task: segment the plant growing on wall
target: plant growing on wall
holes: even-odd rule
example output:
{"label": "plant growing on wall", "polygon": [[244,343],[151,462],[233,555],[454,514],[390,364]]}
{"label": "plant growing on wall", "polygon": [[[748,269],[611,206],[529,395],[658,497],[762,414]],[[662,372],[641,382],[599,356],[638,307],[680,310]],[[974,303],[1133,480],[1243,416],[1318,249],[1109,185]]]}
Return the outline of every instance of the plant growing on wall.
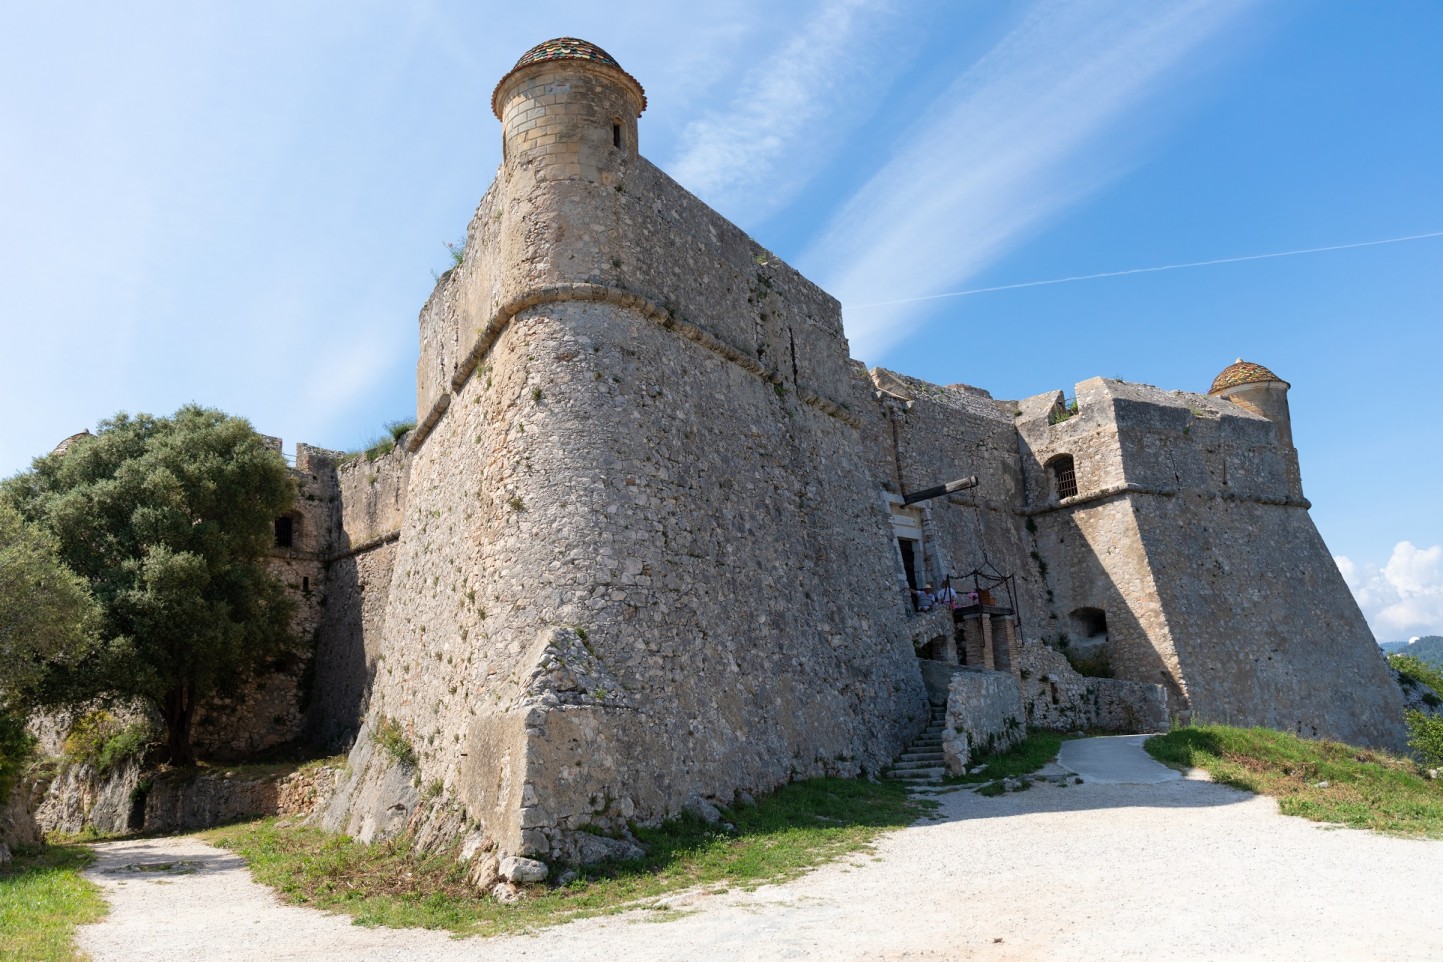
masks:
{"label": "plant growing on wall", "polygon": [[5,481],[0,493],[29,522],[46,529],[54,538],[60,559],[90,587],[100,608],[98,643],[80,659],[46,663],[39,698],[51,703],[138,699],[159,710],[171,762],[192,763],[191,720],[200,701],[233,683],[271,656],[297,647],[289,625],[294,606],[283,585],[263,564],[274,540],[273,521],[291,509],[297,491],[280,453],[267,448],[245,420],[189,404],[170,417],[119,414],[101,424],[96,434],[61,454],[38,458],[30,470]]}

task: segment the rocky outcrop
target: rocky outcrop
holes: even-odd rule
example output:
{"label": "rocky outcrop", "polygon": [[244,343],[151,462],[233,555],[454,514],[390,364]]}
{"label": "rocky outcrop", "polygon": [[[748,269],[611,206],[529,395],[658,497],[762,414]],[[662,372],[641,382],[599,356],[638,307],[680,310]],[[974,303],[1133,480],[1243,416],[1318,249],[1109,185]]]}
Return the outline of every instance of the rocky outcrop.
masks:
{"label": "rocky outcrop", "polygon": [[30,779],[22,779],[11,788],[8,796],[0,805],[0,864],[5,861],[5,854],[18,849],[35,848],[43,845],[43,833],[36,819],[36,809],[44,791],[44,784]]}
{"label": "rocky outcrop", "polygon": [[142,776],[140,763],[130,760],[111,771],[101,772],[89,765],[64,766],[49,782],[37,810],[37,821],[44,831],[74,834],[89,830],[104,834],[119,834],[141,828],[141,815],[136,809],[137,799],[143,803]]}
{"label": "rocky outcrop", "polygon": [[319,799],[330,793],[341,771],[336,768],[318,767],[253,775],[235,772],[143,771],[134,761],[112,772],[99,773],[88,766],[71,766],[40,787],[35,823],[45,832],[119,834],[134,831],[165,833],[197,830],[249,818],[277,815],[311,815]]}

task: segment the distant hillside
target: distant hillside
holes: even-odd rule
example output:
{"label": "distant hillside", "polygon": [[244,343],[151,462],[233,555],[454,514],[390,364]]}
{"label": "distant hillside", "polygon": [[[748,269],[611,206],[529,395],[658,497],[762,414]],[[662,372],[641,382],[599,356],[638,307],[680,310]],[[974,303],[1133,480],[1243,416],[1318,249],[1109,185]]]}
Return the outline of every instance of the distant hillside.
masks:
{"label": "distant hillside", "polygon": [[1421,637],[1415,643],[1401,642],[1384,643],[1379,646],[1386,652],[1392,654],[1406,654],[1443,668],[1443,636],[1434,635]]}

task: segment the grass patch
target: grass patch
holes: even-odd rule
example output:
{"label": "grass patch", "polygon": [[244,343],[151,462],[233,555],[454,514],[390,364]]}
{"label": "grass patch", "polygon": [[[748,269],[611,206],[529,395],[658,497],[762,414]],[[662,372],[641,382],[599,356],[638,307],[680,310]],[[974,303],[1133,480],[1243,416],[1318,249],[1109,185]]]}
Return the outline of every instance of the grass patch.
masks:
{"label": "grass patch", "polygon": [[[1064,736],[1055,732],[1034,729],[1024,740],[1012,749],[976,760],[969,768],[976,768],[979,763],[984,767],[975,774],[966,773],[946,776],[942,781],[944,785],[976,784],[1023,776],[1037,771],[1057,757]],[[1001,794],[1003,790],[993,791],[983,791],[982,794]]]}
{"label": "grass patch", "polygon": [[1314,820],[1408,836],[1443,838],[1443,782],[1424,777],[1416,762],[1377,751],[1331,742],[1306,740],[1290,734],[1262,728],[1239,729],[1215,724],[1180,729],[1145,741],[1147,752],[1167,764],[1205,769],[1219,783],[1278,798],[1281,812]]}
{"label": "grass patch", "polygon": [[689,815],[654,829],[637,828],[634,833],[648,851],[644,859],[581,867],[578,878],[561,888],[528,887],[528,898],[516,906],[504,906],[476,892],[452,853],[417,855],[403,839],[371,845],[271,819],[209,831],[202,836],[246,858],[255,878],[293,902],[352,914],[358,924],[436,928],[463,934],[488,935],[532,929],[580,918],[637,909],[665,910],[656,898],[690,888],[748,887],[795,878],[814,866],[867,848],[883,832],[908,825],[933,805],[909,798],[905,784],[817,778],[789,785],[751,806],[722,810],[731,831]]}
{"label": "grass patch", "polygon": [[94,858],[88,850],[77,846],[51,845],[36,853],[16,854],[11,865],[0,869],[0,962],[68,962],[84,958],[73,949],[73,932],[77,925],[97,921],[107,910],[97,886],[80,876],[80,871]]}
{"label": "grass patch", "polygon": [[411,768],[417,765],[417,757],[414,748],[406,735],[404,728],[396,721],[388,716],[382,716],[372,735],[374,742],[399,764]]}

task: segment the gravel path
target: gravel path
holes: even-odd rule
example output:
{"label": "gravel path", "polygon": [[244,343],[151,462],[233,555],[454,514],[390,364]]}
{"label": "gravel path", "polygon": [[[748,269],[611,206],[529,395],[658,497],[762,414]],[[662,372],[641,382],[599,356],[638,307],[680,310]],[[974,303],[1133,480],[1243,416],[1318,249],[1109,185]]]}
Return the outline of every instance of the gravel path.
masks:
{"label": "gravel path", "polygon": [[[344,917],[278,904],[268,890],[254,885],[237,857],[186,837],[101,844],[92,870],[113,909],[106,921],[80,929],[79,944],[97,962],[242,962],[434,960],[709,960],[1086,960],[1443,960],[1443,843],[1390,838],[1279,816],[1274,802],[1189,777],[1150,784],[1039,784],[1027,791],[987,799],[962,790],[941,796],[940,818],[884,837],[874,854],[822,868],[801,880],[748,892],[678,898],[659,924],[656,912],[575,922],[527,936],[457,940],[429,931],[356,928]],[[1100,750],[1131,766],[1136,741],[1118,739]]]}

